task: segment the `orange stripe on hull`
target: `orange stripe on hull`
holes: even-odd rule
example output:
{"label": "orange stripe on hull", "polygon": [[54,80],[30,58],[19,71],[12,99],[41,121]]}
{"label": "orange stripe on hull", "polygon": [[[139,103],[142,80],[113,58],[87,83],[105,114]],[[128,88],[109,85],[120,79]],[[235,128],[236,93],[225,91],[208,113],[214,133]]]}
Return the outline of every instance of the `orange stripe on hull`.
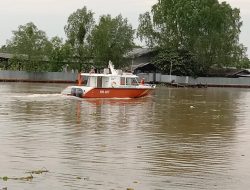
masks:
{"label": "orange stripe on hull", "polygon": [[121,88],[95,88],[84,94],[83,98],[137,98],[141,97],[146,96],[152,92],[154,90],[152,89],[139,89]]}

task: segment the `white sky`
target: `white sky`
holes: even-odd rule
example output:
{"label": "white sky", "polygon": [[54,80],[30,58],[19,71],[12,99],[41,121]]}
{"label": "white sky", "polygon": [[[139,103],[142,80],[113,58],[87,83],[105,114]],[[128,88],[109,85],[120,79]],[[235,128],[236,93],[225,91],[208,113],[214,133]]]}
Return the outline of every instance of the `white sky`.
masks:
{"label": "white sky", "polygon": [[[158,0],[0,0],[0,46],[4,45],[7,39],[12,38],[12,31],[17,29],[19,25],[23,25],[29,22],[33,22],[39,29],[45,31],[49,38],[55,36],[64,37],[64,26],[66,25],[68,16],[79,8],[87,6],[88,10],[92,10],[95,14],[96,19],[103,14],[111,14],[112,16],[116,16],[121,13],[123,17],[127,17],[129,21],[136,29],[138,22],[138,18],[139,14],[149,11],[151,7]],[[250,32],[250,0],[225,0],[233,7],[241,8],[241,15],[243,22],[242,32],[239,40],[249,49],[248,52],[250,52],[250,38],[247,36]]]}

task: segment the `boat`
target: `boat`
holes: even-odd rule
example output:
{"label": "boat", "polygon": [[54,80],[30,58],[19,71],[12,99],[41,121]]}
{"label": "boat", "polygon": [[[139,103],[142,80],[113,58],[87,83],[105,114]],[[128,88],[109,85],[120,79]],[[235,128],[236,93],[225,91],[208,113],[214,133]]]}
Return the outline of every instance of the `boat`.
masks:
{"label": "boat", "polygon": [[108,67],[103,70],[103,73],[95,73],[93,69],[88,73],[80,73],[78,77],[78,84],[73,86],[69,86],[65,88],[62,92],[63,95],[74,96],[81,98],[138,98],[146,96],[150,94],[154,90],[156,86],[151,84],[145,84],[143,79],[141,82],[138,81],[139,77],[131,73],[127,73],[120,70],[116,70],[110,60]]}

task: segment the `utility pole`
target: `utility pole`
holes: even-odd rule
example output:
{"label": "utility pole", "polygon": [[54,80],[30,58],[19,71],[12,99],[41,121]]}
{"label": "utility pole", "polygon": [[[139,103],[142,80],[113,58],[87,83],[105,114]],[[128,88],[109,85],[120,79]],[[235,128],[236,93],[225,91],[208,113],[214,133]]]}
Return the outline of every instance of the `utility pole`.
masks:
{"label": "utility pole", "polygon": [[170,61],[171,65],[170,66],[170,84],[172,80],[171,76],[172,70],[172,61]]}

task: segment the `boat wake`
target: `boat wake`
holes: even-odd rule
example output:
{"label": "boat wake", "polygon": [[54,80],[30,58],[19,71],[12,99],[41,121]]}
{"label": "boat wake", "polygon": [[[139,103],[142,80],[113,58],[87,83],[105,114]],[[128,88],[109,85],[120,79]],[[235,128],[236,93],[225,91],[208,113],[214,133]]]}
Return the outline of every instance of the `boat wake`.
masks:
{"label": "boat wake", "polygon": [[11,97],[20,101],[54,101],[59,99],[64,98],[63,95],[59,94],[17,94],[19,95],[14,95]]}
{"label": "boat wake", "polygon": [[25,97],[30,98],[40,98],[47,97],[45,98],[50,97],[60,97],[63,95],[59,94],[28,94],[30,95],[26,95]]}

